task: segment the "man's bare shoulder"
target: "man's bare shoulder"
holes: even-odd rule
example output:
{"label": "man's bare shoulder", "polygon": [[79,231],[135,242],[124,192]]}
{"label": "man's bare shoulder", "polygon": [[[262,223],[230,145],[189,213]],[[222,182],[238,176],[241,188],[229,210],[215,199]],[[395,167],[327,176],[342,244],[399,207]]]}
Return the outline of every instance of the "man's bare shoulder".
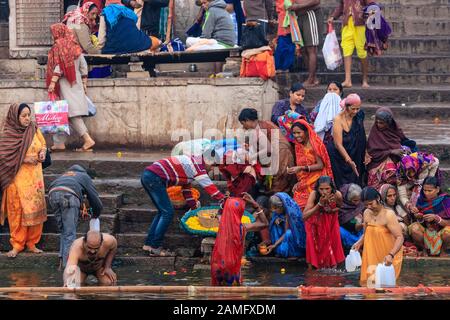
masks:
{"label": "man's bare shoulder", "polygon": [[115,237],[109,234],[105,233],[103,233],[104,244],[110,248],[117,246],[117,241]]}

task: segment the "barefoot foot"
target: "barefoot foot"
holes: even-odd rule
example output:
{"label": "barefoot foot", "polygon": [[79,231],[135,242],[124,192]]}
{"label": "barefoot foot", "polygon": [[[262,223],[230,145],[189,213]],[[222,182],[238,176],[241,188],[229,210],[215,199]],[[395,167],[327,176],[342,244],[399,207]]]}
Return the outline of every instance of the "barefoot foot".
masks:
{"label": "barefoot foot", "polygon": [[15,249],[10,250],[7,254],[7,257],[11,258],[15,258],[18,255],[19,251]]}
{"label": "barefoot foot", "polygon": [[367,81],[364,81],[362,84],[362,88],[369,88],[370,86]]}
{"label": "barefoot foot", "polygon": [[351,88],[352,86],[352,85],[351,81],[344,81],[341,85],[345,88]]}
{"label": "barefoot foot", "polygon": [[38,254],[43,253],[43,250],[41,250],[35,247],[31,247],[26,250],[29,252]]}

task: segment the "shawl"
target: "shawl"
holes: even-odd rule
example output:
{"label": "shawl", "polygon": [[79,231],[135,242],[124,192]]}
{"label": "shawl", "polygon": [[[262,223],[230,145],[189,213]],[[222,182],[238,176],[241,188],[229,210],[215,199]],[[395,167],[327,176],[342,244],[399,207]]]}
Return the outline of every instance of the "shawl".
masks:
{"label": "shawl", "polygon": [[435,214],[439,216],[444,219],[450,219],[450,195],[443,193],[439,195],[433,200],[427,200],[422,189],[416,205],[420,212],[424,214]]}
{"label": "shawl", "polygon": [[351,184],[344,184],[340,189],[341,194],[342,192],[343,199],[343,203],[339,211],[339,224],[342,225],[346,224],[348,222],[359,214],[362,214],[364,210],[364,204],[360,201],[358,205],[354,205],[348,197],[349,195],[349,191]]}
{"label": "shawl", "polygon": [[[314,130],[311,125],[304,120],[300,119],[294,122],[304,124],[304,126],[308,129],[308,133],[309,141],[315,154],[321,158],[323,163],[322,176],[330,176],[333,180],[333,174],[332,170],[331,163],[326,147],[323,142]],[[296,140],[294,142],[296,146],[299,144]]]}
{"label": "shawl", "polygon": [[133,20],[134,24],[136,24],[138,19],[137,15],[134,12],[134,11],[122,5],[116,4],[112,4],[105,7],[102,12],[102,15],[104,15],[106,20],[109,24],[112,30],[119,20],[122,17],[127,18]]}
{"label": "shawl", "polygon": [[[365,48],[370,56],[380,56],[383,50],[386,50],[388,47],[388,43],[387,45],[389,35],[392,33],[391,27],[389,25],[386,21],[381,13],[381,10],[379,5],[375,3],[371,3],[369,6],[364,9],[364,13],[367,17],[369,15],[369,11],[375,10],[375,15],[379,17],[380,24],[378,29],[376,25],[372,29],[366,26],[365,36],[366,34],[366,41]],[[376,18],[373,20],[371,21],[376,21]]]}
{"label": "shawl", "polygon": [[84,3],[81,7],[77,7],[76,9],[72,11],[67,13],[64,17],[62,21],[62,23],[66,23],[66,25],[73,24],[77,25],[84,24],[88,25],[91,30],[93,26],[91,22],[87,16],[89,9],[94,3],[95,2],[89,1]]}
{"label": "shawl", "polygon": [[[422,152],[416,152],[411,154],[403,156],[397,166],[397,174],[400,179],[402,185],[409,182],[413,182],[417,180],[421,172],[426,165],[429,165],[435,161],[435,157],[431,154],[427,154]],[[415,176],[411,179],[407,174],[407,171],[411,169],[415,172]]]}
{"label": "shawl", "polygon": [[31,144],[37,129],[35,123],[32,121],[28,127],[24,127],[20,125],[18,112],[19,108],[19,104],[12,104],[10,107],[5,120],[3,131],[0,137],[0,195],[8,186],[11,183],[18,172],[22,164],[26,154]]}
{"label": "shawl", "polygon": [[[76,81],[76,73],[74,61],[82,54],[82,49],[79,45],[72,31],[63,23],[52,24],[50,28],[54,40],[54,44],[48,53],[47,71],[46,78],[46,87],[50,85],[54,72],[55,67],[59,65],[62,74],[72,86]],[[60,95],[59,83],[56,83],[55,90],[56,95]]]}
{"label": "shawl", "polygon": [[318,113],[315,119],[314,124],[314,129],[321,139],[323,140],[326,132],[332,128],[334,119],[342,110],[340,106],[341,97],[335,93],[331,92],[326,94],[320,104],[318,109]]}
{"label": "shawl", "polygon": [[383,130],[379,130],[376,124],[373,125],[368,136],[367,150],[372,159],[372,160],[367,167],[370,170],[377,167],[390,156],[391,149],[399,149],[402,147],[401,142],[406,139],[406,138],[401,128],[400,129],[393,117],[392,111],[386,107],[381,107],[376,111],[375,118],[382,120],[388,124],[388,127]]}
{"label": "shawl", "polygon": [[244,247],[245,231],[241,221],[245,208],[245,201],[240,198],[229,197],[225,202],[223,211],[220,220],[219,229],[211,257],[211,284],[214,286],[232,286],[241,284],[241,259],[244,252]]}
{"label": "shawl", "polygon": [[[450,219],[450,196],[445,193],[438,195],[435,199],[431,200],[426,199],[422,188],[419,197],[417,201],[416,206],[421,213],[426,214],[435,214],[442,218],[447,220]],[[443,228],[438,223],[434,221],[432,222],[425,222],[426,228],[433,230],[439,230]]]}
{"label": "shawl", "polygon": [[274,195],[280,198],[283,203],[283,206],[289,220],[289,229],[291,230],[294,240],[295,244],[300,248],[306,248],[306,233],[304,225],[302,216],[302,212],[300,208],[297,204],[287,193],[283,192],[279,192]]}

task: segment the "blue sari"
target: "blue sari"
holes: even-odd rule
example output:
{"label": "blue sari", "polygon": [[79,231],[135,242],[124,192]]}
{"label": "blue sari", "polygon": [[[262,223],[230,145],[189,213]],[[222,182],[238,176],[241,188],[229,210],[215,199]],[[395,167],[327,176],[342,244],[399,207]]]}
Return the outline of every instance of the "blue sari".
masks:
{"label": "blue sari", "polygon": [[[274,194],[282,200],[284,208],[284,214],[273,213],[269,228],[271,238],[271,242],[274,243],[284,234],[285,234],[283,241],[274,249],[275,254],[285,258],[290,257],[300,257],[305,256],[306,240],[306,234],[302,218],[302,213],[300,208],[288,194],[283,192],[279,192]],[[285,231],[286,219],[288,219],[289,229]],[[280,218],[281,223],[277,225],[275,221]]]}

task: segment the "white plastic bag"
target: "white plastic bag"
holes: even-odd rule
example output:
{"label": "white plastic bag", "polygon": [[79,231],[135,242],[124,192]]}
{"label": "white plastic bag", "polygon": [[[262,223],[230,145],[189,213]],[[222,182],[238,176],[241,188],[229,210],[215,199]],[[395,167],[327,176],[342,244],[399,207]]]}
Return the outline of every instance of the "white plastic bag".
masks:
{"label": "white plastic bag", "polygon": [[90,226],[90,231],[99,231],[100,233],[100,220],[98,218],[94,218],[92,219],[91,219],[89,224]]}
{"label": "white plastic bag", "polygon": [[326,65],[329,70],[334,70],[342,64],[343,60],[336,34],[331,23],[328,26],[328,33],[325,39],[322,51]]}
{"label": "white plastic bag", "polygon": [[395,287],[396,283],[395,270],[393,266],[394,265],[387,266],[383,263],[379,263],[377,266],[375,274],[375,286],[376,288],[387,287]]}
{"label": "white plastic bag", "polygon": [[88,117],[90,117],[95,116],[97,112],[97,108],[96,107],[93,103],[90,98],[86,96],[86,97],[88,104]]}

